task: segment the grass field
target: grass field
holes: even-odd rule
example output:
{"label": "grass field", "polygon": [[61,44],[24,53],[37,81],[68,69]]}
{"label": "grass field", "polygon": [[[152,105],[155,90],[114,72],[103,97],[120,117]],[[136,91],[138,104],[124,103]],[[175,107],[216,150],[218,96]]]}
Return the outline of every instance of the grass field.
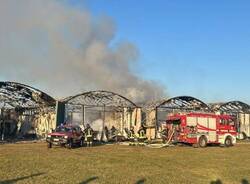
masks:
{"label": "grass field", "polygon": [[116,183],[160,183],[183,184],[187,183],[194,184],[210,183],[221,184],[237,184],[241,183],[246,184],[250,181],[250,144],[241,144],[230,148],[210,147],[203,149],[198,149],[190,147],[172,147],[159,149],[155,149],[143,147],[135,147],[112,145],[101,146],[90,148],[78,148],[70,150],[62,148],[53,148],[48,150],[45,143],[29,143],[27,144],[8,144],[0,145],[0,183],[82,183],[105,183],[109,184]]}

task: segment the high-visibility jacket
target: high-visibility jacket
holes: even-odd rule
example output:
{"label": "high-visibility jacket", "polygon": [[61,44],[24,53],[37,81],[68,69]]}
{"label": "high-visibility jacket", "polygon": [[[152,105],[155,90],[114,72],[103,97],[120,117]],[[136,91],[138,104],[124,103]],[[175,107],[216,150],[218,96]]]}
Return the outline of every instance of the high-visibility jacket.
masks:
{"label": "high-visibility jacket", "polygon": [[129,133],[129,138],[134,138],[135,136],[135,134],[133,130],[130,130]]}
{"label": "high-visibility jacket", "polygon": [[93,135],[93,130],[91,128],[87,128],[85,132],[86,132],[86,136],[88,137],[92,137]]}
{"label": "high-visibility jacket", "polygon": [[139,129],[139,138],[145,138],[145,132],[142,128],[140,131]]}

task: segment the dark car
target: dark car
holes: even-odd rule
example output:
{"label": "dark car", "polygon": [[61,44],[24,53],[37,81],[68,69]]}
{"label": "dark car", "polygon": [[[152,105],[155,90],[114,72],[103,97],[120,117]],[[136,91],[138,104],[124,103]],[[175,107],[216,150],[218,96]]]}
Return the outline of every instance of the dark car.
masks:
{"label": "dark car", "polygon": [[59,126],[51,133],[49,133],[46,139],[46,141],[48,144],[48,148],[51,148],[53,145],[58,146],[64,146],[70,148],[71,148],[75,145],[83,146],[84,144],[84,135],[80,127],[76,125],[62,125],[64,126]]}

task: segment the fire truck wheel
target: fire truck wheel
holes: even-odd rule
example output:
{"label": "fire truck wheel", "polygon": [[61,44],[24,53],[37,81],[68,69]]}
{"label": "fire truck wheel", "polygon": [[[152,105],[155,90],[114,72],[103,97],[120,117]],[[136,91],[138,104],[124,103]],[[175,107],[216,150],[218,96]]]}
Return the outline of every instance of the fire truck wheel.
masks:
{"label": "fire truck wheel", "polygon": [[198,141],[199,147],[204,148],[207,146],[207,138],[205,136],[201,136],[199,139],[199,143]]}
{"label": "fire truck wheel", "polygon": [[226,147],[228,147],[232,146],[232,139],[229,135],[227,138],[226,136],[225,142],[226,143],[224,143]]}

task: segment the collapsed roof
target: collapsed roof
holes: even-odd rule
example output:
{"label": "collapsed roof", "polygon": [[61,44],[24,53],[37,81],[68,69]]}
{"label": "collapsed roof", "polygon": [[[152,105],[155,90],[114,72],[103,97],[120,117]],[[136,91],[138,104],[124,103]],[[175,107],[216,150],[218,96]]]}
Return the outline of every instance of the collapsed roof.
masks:
{"label": "collapsed roof", "polygon": [[[0,108],[13,109],[29,109],[55,105],[55,99],[43,92],[37,89],[27,85],[19,83],[13,82],[0,82]],[[75,106],[82,106],[103,107],[103,106],[112,108],[116,111],[123,111],[124,108],[134,108],[138,107],[137,105],[125,97],[120,95],[113,92],[105,91],[91,91],[83,93],[73,96],[71,96],[63,100],[64,103]],[[210,107],[205,103],[200,100],[193,97],[187,96],[180,96],[176,97],[150,104],[150,109],[155,107],[162,109],[177,109],[184,110],[207,111],[211,111]],[[213,111],[227,112],[236,113],[250,113],[250,106],[247,104],[240,101],[232,101],[227,103],[213,104],[212,107]]]}
{"label": "collapsed roof", "polygon": [[43,107],[48,106],[53,106],[55,105],[55,101],[52,97],[45,93],[39,90],[27,85],[14,82],[0,82],[0,108],[13,109],[30,109]]}
{"label": "collapsed roof", "polygon": [[73,96],[69,97],[63,100],[64,103],[70,105],[74,106],[75,108],[83,106],[96,107],[107,107],[112,108],[116,111],[123,111],[125,107],[126,108],[135,108],[138,106],[137,105],[125,97],[120,95],[113,92],[105,91],[91,91],[83,93]]}
{"label": "collapsed roof", "polygon": [[217,106],[215,106],[214,111],[217,111],[231,113],[250,113],[250,106],[247,104],[240,101],[229,101],[231,102],[224,103]]}
{"label": "collapsed roof", "polygon": [[200,100],[193,97],[187,96],[180,96],[172,98],[166,100],[157,106],[156,108],[167,109],[175,109],[186,110],[203,111],[211,111],[210,107],[207,104]]}

